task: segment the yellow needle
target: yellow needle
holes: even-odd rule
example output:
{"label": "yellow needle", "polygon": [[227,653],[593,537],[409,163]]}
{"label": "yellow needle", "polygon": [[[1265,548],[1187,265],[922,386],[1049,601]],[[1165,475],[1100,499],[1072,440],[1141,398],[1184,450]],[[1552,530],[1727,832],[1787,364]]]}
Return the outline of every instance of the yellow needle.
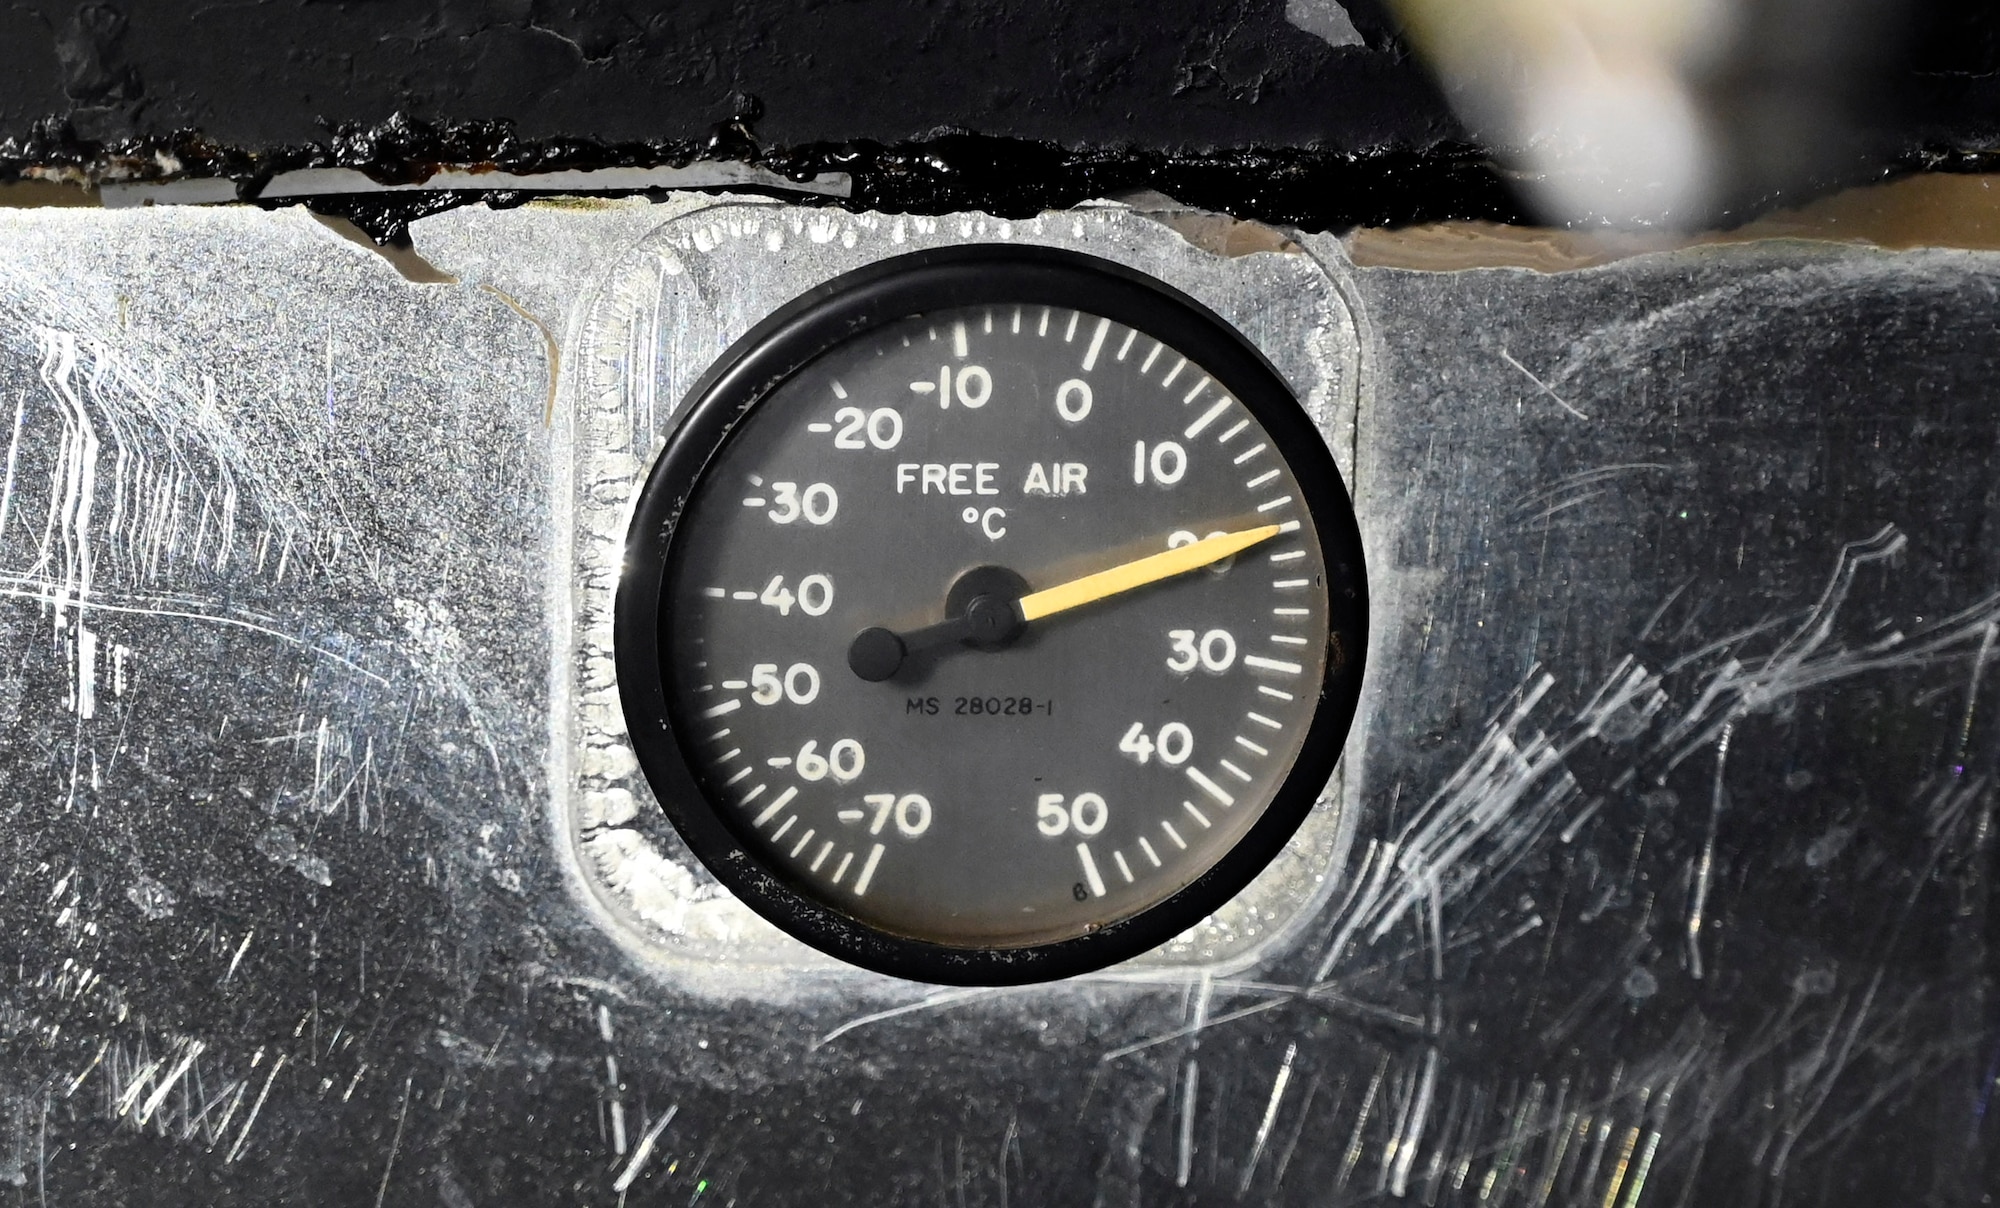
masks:
{"label": "yellow needle", "polygon": [[1209,565],[1279,534],[1281,525],[1272,524],[1232,533],[1217,534],[1190,544],[1153,554],[1027,595],[1018,602],[1022,618],[1030,622]]}

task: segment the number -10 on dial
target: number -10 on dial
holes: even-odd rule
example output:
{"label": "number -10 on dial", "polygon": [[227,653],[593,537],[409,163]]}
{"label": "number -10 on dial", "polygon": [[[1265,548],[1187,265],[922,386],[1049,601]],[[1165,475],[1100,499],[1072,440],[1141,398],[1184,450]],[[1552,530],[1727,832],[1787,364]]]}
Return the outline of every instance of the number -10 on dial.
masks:
{"label": "number -10 on dial", "polygon": [[1283,846],[1325,784],[1353,713],[1365,644],[1366,586],[1354,518],[1324,442],[1263,356],[1220,319],[1167,287],[1105,262],[1041,249],[979,246],[888,261],[806,295],[750,331],[697,385],[642,494],[630,537],[615,637],[628,725],[658,799],[695,854],[752,907],[805,941],[868,968],[938,982],[1009,983],[1077,973],[1137,954],[1190,926],[1240,889]]}

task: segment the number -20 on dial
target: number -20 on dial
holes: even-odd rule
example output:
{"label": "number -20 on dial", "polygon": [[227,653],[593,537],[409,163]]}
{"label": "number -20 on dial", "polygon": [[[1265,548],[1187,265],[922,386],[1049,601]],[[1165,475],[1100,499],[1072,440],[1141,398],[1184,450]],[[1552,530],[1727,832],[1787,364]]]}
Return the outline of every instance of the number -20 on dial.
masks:
{"label": "number -20 on dial", "polygon": [[998,984],[1067,976],[1132,956],[1186,929],[1237,892],[1283,847],[1325,784],[1356,706],[1366,625],[1365,572],[1354,517],[1326,446],[1276,372],[1243,337],[1190,299],[1112,263],[1046,249],[979,246],[900,257],[833,281],[777,312],[732,346],[696,386],[641,495],[630,534],[614,637],[627,723],[655,795],[692,850],[743,901],[805,942],[867,968],[927,981]]}

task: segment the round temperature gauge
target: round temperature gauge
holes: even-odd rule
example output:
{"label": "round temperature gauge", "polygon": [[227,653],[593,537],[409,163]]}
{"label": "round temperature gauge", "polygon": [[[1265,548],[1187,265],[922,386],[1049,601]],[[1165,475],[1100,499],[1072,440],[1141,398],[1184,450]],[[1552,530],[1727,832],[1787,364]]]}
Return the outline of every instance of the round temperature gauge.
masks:
{"label": "round temperature gauge", "polygon": [[1366,583],[1356,522],[1326,445],[1279,376],[1243,336],[1184,294],[1109,262],[1043,248],[976,246],[899,257],[838,279],[782,308],[727,351],[695,387],[638,500],[616,611],[617,670],[630,733],[654,793],[693,853],[744,902],[799,939],[862,967],[927,981],[1001,985],[1080,973],[1135,955],[1190,927],[1244,887],[1282,848],[1325,786],[1354,713],[1365,651]]}

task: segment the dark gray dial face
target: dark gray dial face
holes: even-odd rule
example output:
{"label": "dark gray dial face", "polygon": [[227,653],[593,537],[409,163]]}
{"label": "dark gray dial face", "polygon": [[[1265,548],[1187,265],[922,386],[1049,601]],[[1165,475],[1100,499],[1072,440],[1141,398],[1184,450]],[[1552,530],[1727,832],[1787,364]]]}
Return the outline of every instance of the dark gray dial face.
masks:
{"label": "dark gray dial face", "polygon": [[[997,305],[938,311],[870,330],[819,357],[754,406],[705,470],[681,522],[662,597],[669,703],[697,782],[757,861],[810,897],[880,931],[956,947],[1019,948],[1077,937],[1161,903],[1214,865],[1258,821],[1297,758],[1327,672],[1328,575],[1303,490],[1266,429],[1199,366],[1144,332],[1074,309]],[[1221,533],[1257,539],[1220,562],[1078,602],[1107,584],[1072,591],[1065,607],[977,646],[956,639],[916,650],[978,590],[1001,603],[1105,571]],[[849,663],[860,633],[888,629],[912,646],[889,678],[863,678]]]}

